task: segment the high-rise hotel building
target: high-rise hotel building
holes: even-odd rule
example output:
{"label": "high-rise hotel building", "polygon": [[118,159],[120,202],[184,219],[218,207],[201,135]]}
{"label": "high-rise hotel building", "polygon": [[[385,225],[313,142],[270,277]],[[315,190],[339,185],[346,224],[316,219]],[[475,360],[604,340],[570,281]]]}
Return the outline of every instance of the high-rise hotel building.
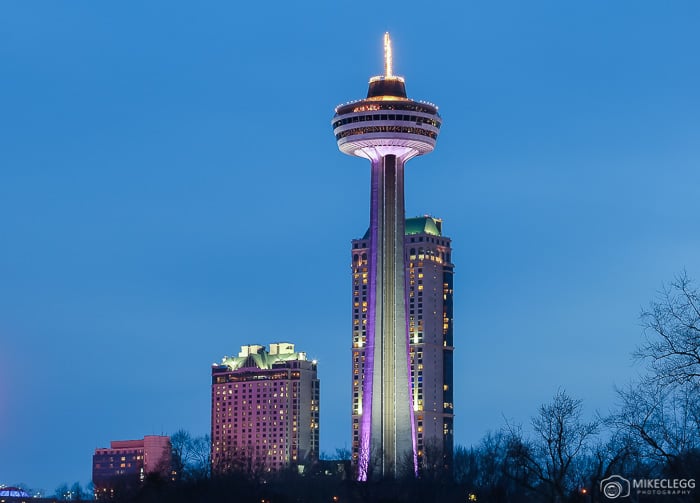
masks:
{"label": "high-rise hotel building", "polygon": [[221,364],[212,365],[212,408],[211,412],[212,470],[219,473],[247,466],[253,466],[269,471],[281,469],[291,464],[302,465],[311,460],[319,459],[319,409],[320,389],[316,361],[308,360],[304,352],[296,352],[293,343],[270,343],[269,350],[259,345],[243,346],[237,357],[224,357]]}
{"label": "high-rise hotel building", "polygon": [[[453,267],[451,260],[451,240],[442,234],[442,220],[428,216],[406,219],[404,240],[406,293],[406,319],[409,338],[410,378],[417,452],[420,466],[427,463],[433,466],[440,462],[448,470],[452,467],[453,435]],[[352,395],[353,461],[357,463],[360,447],[360,432],[367,335],[369,256],[369,231],[363,237],[352,241]]]}

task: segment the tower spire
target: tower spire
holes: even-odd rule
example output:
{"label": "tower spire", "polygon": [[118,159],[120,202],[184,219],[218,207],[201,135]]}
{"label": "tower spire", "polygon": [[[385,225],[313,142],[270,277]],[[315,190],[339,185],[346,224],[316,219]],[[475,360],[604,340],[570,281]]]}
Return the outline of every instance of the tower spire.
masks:
{"label": "tower spire", "polygon": [[384,39],[384,54],[385,78],[389,78],[393,76],[392,48],[391,43],[389,32],[385,32]]}

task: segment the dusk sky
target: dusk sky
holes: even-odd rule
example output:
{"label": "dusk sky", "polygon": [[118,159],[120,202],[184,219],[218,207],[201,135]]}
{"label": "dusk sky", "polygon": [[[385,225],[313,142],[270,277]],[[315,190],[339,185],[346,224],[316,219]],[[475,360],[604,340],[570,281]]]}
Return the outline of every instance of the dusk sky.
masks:
{"label": "dusk sky", "polygon": [[383,32],[393,35],[395,73],[405,76],[409,98],[437,103],[444,122],[435,152],[407,163],[406,214],[439,216],[453,244],[455,269],[455,443],[469,446],[508,420],[525,424],[560,387],[583,402],[587,415],[615,407],[615,391],[644,369],[630,358],[642,338],[639,313],[661,287],[684,269],[700,281],[700,1],[405,1],[189,2],[168,0],[104,2],[4,0],[0,8],[0,484],[24,484],[51,494],[61,482],[90,482],[93,450],[112,441],[187,430],[198,436],[209,432],[211,364],[246,344],[291,341],[318,361],[321,384],[321,451],[350,447],[351,304],[350,240],[364,235],[369,219],[369,162],[339,153],[330,125],[336,104],[365,97],[368,77],[381,73]]}

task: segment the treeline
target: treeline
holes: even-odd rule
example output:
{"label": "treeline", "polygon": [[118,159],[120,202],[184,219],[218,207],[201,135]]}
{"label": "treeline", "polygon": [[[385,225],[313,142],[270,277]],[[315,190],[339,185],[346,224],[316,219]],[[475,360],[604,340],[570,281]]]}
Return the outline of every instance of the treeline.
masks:
{"label": "treeline", "polygon": [[[700,295],[685,273],[662,290],[642,314],[645,336],[633,357],[646,363],[645,375],[618,391],[619,403],[614,411],[585,418],[581,400],[572,397],[564,390],[557,391],[551,401],[540,406],[526,425],[507,423],[484,438],[476,446],[455,448],[453,467],[445,467],[438,452],[427,447],[419,477],[361,483],[355,482],[346,451],[337,451],[335,461],[323,460],[307,463],[302,473],[296,466],[276,473],[267,472],[263,466],[254,464],[244,452],[238,453],[211,474],[208,437],[191,438],[185,431],[172,436],[174,465],[177,477],[151,476],[137,487],[114,495],[113,501],[144,502],[338,503],[349,502],[499,502],[588,503],[611,500],[657,502],[700,501],[700,488],[692,487],[688,481],[700,478]],[[677,479],[686,481],[685,487],[675,490],[639,495],[632,491],[626,500],[624,481],[619,479]],[[601,491],[601,481],[608,479],[619,485],[607,487],[616,498],[608,499]]]}
{"label": "treeline", "polygon": [[[621,479],[679,479],[679,487],[669,490],[653,490],[641,495],[630,490],[631,501],[700,501],[700,488],[695,488],[695,479],[700,479],[700,294],[684,272],[662,289],[641,316],[644,332],[643,342],[634,353],[634,358],[646,364],[645,373],[638,381],[618,390],[618,406],[615,410],[589,418],[583,418],[581,401],[570,396],[563,389],[557,392],[550,403],[542,405],[530,422],[527,435],[521,425],[507,424],[471,448],[456,448],[454,467],[454,482],[478,495],[478,501],[593,502],[624,498],[628,488]],[[601,481],[607,480],[620,485],[607,487],[614,499],[601,494]]]}

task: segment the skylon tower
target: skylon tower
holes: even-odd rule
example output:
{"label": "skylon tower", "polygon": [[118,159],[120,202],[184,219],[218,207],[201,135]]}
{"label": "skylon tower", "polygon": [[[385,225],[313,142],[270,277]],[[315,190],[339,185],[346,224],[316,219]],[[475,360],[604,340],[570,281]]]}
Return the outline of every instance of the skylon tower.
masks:
{"label": "skylon tower", "polygon": [[409,367],[408,321],[406,314],[406,304],[404,252],[405,215],[404,196],[404,167],[408,159],[431,152],[434,148],[441,123],[437,107],[431,103],[413,101],[407,98],[404,79],[393,74],[391,41],[387,32],[384,37],[385,67],[384,75],[371,77],[366,98],[338,106],[332,122],[338,146],[343,153],[368,159],[371,164],[371,180],[368,273],[366,324],[366,337],[357,343],[365,346],[364,376],[361,402],[360,445],[358,460],[358,480],[367,480],[368,476],[395,477],[407,461],[412,459],[413,470],[417,470],[416,435],[414,426]]}

